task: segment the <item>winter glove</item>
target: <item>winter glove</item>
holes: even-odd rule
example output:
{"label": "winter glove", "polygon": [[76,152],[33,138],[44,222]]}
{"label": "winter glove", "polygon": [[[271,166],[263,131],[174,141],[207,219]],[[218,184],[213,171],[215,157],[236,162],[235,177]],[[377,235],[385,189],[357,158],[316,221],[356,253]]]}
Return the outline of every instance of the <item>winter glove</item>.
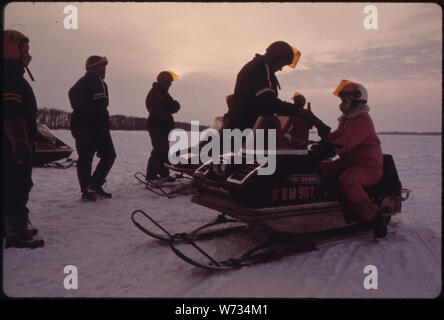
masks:
{"label": "winter glove", "polygon": [[336,155],[336,150],[335,152],[334,148],[342,148],[342,146],[340,145],[330,143],[323,140],[321,140],[317,145],[313,145],[311,148],[311,153],[313,157],[321,159],[325,159],[333,157]]}
{"label": "winter glove", "polygon": [[16,163],[20,165],[26,165],[31,164],[33,155],[33,150],[28,140],[26,124],[25,120],[21,119],[15,120],[4,121],[4,130],[10,141],[12,146],[12,150]]}
{"label": "winter glove", "polygon": [[336,151],[333,149],[336,147],[341,147],[342,149],[342,146],[336,145],[328,142],[324,142],[322,147],[324,155],[328,158],[334,157],[336,155]]}

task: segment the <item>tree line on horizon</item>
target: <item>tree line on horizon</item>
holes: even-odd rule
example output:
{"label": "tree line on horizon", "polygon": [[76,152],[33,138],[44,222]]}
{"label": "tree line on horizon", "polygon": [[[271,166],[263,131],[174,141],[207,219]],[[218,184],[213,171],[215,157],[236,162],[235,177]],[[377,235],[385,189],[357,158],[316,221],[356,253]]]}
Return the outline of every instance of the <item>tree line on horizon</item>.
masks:
{"label": "tree line on horizon", "polygon": [[[49,129],[69,129],[69,125],[72,113],[70,112],[52,108],[42,108],[37,110],[37,122],[45,124]],[[111,130],[147,130],[146,127],[147,117],[137,117],[121,115],[112,115],[110,118],[110,124]],[[413,135],[411,134],[420,135],[441,135],[443,132],[412,132],[404,131],[384,131],[377,134],[386,135]],[[191,131],[191,124],[187,122],[175,122],[175,127],[183,129],[187,131]],[[199,130],[201,131],[209,127],[209,126],[200,125]]]}
{"label": "tree line on horizon", "polygon": [[[69,129],[70,120],[73,113],[53,108],[41,108],[37,110],[37,123],[45,124],[49,129]],[[137,117],[121,115],[110,115],[110,126],[111,130],[147,130],[147,117]],[[175,121],[175,127],[190,131],[191,127],[191,124],[186,122],[179,122]],[[200,131],[209,127],[207,126],[200,125]]]}

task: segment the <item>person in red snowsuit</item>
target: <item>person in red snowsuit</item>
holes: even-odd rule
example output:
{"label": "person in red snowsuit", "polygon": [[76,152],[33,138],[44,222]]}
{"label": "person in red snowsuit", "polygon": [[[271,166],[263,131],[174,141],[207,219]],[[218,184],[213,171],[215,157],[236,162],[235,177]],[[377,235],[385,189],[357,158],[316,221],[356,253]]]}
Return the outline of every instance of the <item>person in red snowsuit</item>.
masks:
{"label": "person in red snowsuit", "polygon": [[367,104],[367,91],[362,85],[343,79],[333,94],[342,99],[339,107],[343,114],[338,120],[339,122],[338,128],[325,138],[332,152],[339,155],[339,159],[334,161],[323,161],[320,165],[321,171],[325,174],[340,174],[337,183],[339,191],[353,214],[370,225],[376,238],[385,237],[387,231],[381,214],[377,205],[370,200],[363,187],[374,185],[381,179],[383,172],[383,158],[380,141],[376,133],[373,122],[369,114],[369,108]]}

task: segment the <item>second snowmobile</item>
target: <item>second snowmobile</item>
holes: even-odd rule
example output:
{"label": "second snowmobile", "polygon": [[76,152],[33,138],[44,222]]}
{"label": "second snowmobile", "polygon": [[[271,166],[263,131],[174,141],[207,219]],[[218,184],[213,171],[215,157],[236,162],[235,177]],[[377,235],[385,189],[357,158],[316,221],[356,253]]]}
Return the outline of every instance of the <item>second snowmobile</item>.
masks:
{"label": "second snowmobile", "polygon": [[[50,164],[57,163],[57,161],[64,159],[68,159],[72,152],[73,152],[73,148],[67,145],[55,136],[45,124],[39,123],[37,126],[37,134],[35,142],[35,152],[33,160],[33,166],[44,166]],[[64,165],[58,164],[59,167],[64,167],[69,165]],[[73,163],[72,161],[68,161],[70,167]]]}

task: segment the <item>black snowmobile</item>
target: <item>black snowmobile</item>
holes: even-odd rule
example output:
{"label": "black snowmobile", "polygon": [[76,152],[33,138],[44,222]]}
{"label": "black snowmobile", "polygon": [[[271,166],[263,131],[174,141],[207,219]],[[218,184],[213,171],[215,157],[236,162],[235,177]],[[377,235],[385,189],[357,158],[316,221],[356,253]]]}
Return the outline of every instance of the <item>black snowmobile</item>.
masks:
{"label": "black snowmobile", "polygon": [[[69,167],[73,165],[73,161],[69,157],[73,151],[71,147],[67,145],[51,133],[50,129],[45,125],[40,122],[37,126],[37,135],[35,141],[35,153],[33,159],[33,166],[51,166],[61,168],[65,168]],[[56,162],[63,159],[67,159],[64,161],[67,163],[62,163]]]}
{"label": "black snowmobile", "polygon": [[[241,164],[233,164],[234,153],[222,155],[220,163],[216,165],[211,161],[201,165],[193,174],[198,194],[192,197],[192,202],[220,212],[219,216],[213,221],[190,232],[172,234],[146,213],[140,210],[133,212],[132,219],[136,226],[148,235],[161,240],[168,241],[173,251],[187,262],[199,267],[210,269],[233,269],[259,262],[267,261],[298,252],[311,250],[323,243],[355,236],[359,234],[369,235],[370,228],[353,217],[335,189],[335,177],[325,178],[320,175],[318,164],[329,157],[322,147],[322,143],[311,142],[311,146],[319,144],[317,148],[302,148],[285,142],[285,131],[278,134],[276,152],[276,169],[272,175],[259,175],[258,170],[268,164],[255,162],[247,163],[246,158],[249,152],[255,152],[246,147],[246,142],[240,152],[244,160]],[[384,154],[384,175],[377,184],[366,189],[369,196],[379,207],[386,223],[389,223],[391,216],[401,212],[401,202],[408,198],[410,190],[402,188],[392,155]],[[254,246],[239,257],[220,261],[201,248],[197,241],[213,237],[246,231],[254,228],[261,228],[268,232],[267,239]],[[268,128],[270,123],[275,123],[278,131],[288,127],[287,123],[292,118],[285,116],[265,116],[259,118],[253,130],[255,136],[257,129]],[[158,227],[161,232],[153,232],[135,218],[140,214]],[[180,244],[189,244],[200,254],[198,259],[181,249]]]}

